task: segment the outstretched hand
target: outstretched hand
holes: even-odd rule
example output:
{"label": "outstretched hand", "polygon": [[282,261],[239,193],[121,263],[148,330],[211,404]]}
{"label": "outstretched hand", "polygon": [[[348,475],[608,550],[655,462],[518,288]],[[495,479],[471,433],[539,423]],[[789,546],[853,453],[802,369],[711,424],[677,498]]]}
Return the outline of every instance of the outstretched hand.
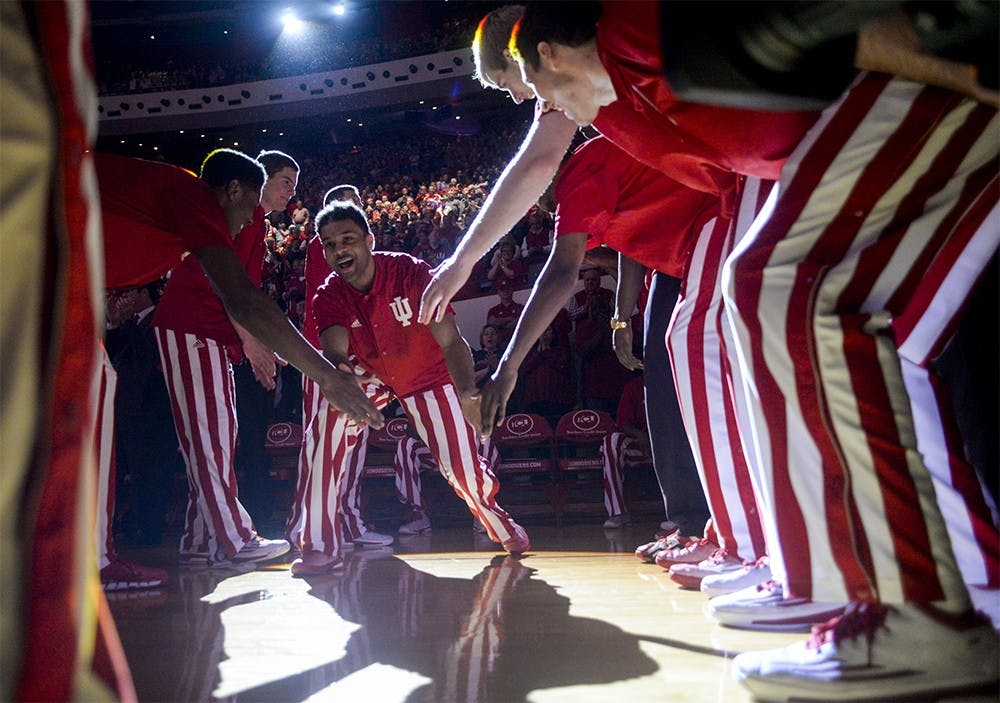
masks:
{"label": "outstretched hand", "polygon": [[510,374],[498,369],[483,386],[480,392],[481,400],[482,425],[481,436],[489,436],[495,428],[500,425],[505,418],[506,405],[518,379],[516,373]]}
{"label": "outstretched hand", "polygon": [[449,257],[438,266],[432,270],[432,278],[422,294],[418,319],[421,324],[428,324],[433,321],[440,322],[444,319],[449,303],[462,287],[468,279],[468,272],[460,267],[453,257]]}
{"label": "outstretched hand", "polygon": [[633,337],[631,325],[629,324],[622,328],[614,330],[612,338],[612,345],[619,361],[623,366],[631,371],[639,370],[643,369],[643,363],[632,354]]}
{"label": "outstretched hand", "polygon": [[384,419],[381,413],[363,391],[362,384],[371,379],[370,376],[360,375],[353,369],[348,368],[343,363],[320,384],[323,393],[334,409],[345,414],[360,425],[368,425],[375,429],[381,428],[384,424]]}

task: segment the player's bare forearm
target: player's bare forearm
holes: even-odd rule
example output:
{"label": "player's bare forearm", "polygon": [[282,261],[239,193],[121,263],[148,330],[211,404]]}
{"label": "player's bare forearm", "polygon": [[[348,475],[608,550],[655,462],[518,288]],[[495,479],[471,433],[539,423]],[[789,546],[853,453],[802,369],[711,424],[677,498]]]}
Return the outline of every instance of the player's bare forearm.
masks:
{"label": "player's bare forearm", "polygon": [[569,233],[558,238],[542,271],[533,288],[517,322],[511,339],[501,361],[501,368],[511,368],[515,373],[537,340],[554,319],[569,297],[577,282],[579,269],[586,247],[586,235],[582,233]]}
{"label": "player's bare forearm", "polygon": [[576,130],[576,125],[560,113],[550,113],[543,116],[533,124],[521,148],[501,175],[486,201],[452,255],[435,270],[434,277],[422,295],[419,317],[421,323],[426,324],[433,320],[442,321],[448,304],[468,278],[474,266],[504,234],[511,230],[538,199],[552,180]]}
{"label": "player's bare forearm", "polygon": [[620,253],[618,259],[619,274],[616,289],[616,302],[615,319],[628,323],[626,327],[614,331],[612,338],[612,345],[621,364],[630,370],[635,370],[643,368],[642,362],[633,355],[632,350],[633,336],[631,326],[631,317],[632,311],[635,307],[646,271],[645,266]]}

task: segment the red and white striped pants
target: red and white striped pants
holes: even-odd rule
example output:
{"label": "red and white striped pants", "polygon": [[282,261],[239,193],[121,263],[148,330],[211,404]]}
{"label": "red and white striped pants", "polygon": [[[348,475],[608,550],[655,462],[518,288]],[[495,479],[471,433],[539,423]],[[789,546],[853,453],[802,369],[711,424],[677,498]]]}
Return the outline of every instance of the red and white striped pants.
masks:
{"label": "red and white striped pants", "polygon": [[722,267],[734,245],[748,230],[770,191],[773,182],[747,179],[740,184],[740,205],[731,219],[714,219],[704,226],[696,242],[667,334],[667,341],[681,413],[720,545],[732,555],[747,561],[754,560],[767,553],[755,490],[740,430],[749,425],[744,404],[733,395],[733,375],[740,367],[730,359],[729,328],[721,290]]}
{"label": "red and white striped pants", "polygon": [[[312,449],[307,449],[307,432],[323,400],[318,384],[303,374],[302,379],[303,403],[303,442],[300,450],[295,492],[285,529],[285,538],[292,544],[300,545],[304,526],[306,481],[310,475],[309,463],[312,459]],[[361,500],[360,496],[367,453],[368,429],[365,428],[350,452],[346,456],[347,463],[344,469],[344,477],[340,484],[342,493],[340,502],[342,539],[352,540],[361,536],[366,530],[361,514]],[[329,453],[315,458],[321,461],[329,461],[333,456]]]}
{"label": "red and white striped pants", "polygon": [[614,431],[606,434],[600,449],[603,465],[604,501],[607,512],[609,516],[619,515],[627,511],[624,498],[624,473],[628,465],[649,458],[649,454],[637,440],[622,432]]}
{"label": "red and white striped pants", "polygon": [[[498,542],[506,541],[514,535],[514,523],[509,515],[495,500],[499,485],[486,460],[479,456],[474,431],[464,420],[457,394],[451,383],[443,386],[402,398],[400,402],[412,425],[431,451],[444,476],[484,527],[492,540]],[[349,454],[358,443],[362,428],[331,408],[324,398],[317,413],[304,434],[305,463],[300,462],[300,470],[305,467],[305,476],[302,480],[303,508],[300,544],[302,550],[314,550],[336,555],[340,551],[341,533],[335,526],[342,509],[342,485]],[[377,384],[367,384],[365,391],[379,409],[385,407],[394,398],[389,389]]]}
{"label": "red and white striped pants", "polygon": [[180,544],[180,553],[205,555],[212,559],[235,555],[255,533],[252,518],[238,499],[237,482],[233,460],[237,435],[234,382],[231,365],[224,346],[211,339],[154,327],[173,412],[174,422],[187,469],[189,490],[184,532]]}
{"label": "red and white striped pants", "polygon": [[[438,471],[439,467],[428,447],[420,440],[409,436],[399,441],[394,459],[396,492],[400,501],[423,511],[425,507],[421,492],[421,481],[419,475],[421,471]],[[478,452],[479,456],[486,458],[493,473],[495,475],[500,462],[500,456],[490,436],[480,440]]]}
{"label": "red and white striped pants", "polygon": [[[783,555],[784,573],[779,573],[789,594],[831,601],[942,602],[957,610],[969,605],[928,466],[920,454],[915,417],[930,406],[919,400],[920,413],[912,410],[892,319],[913,311],[911,304],[927,285],[936,260],[953,242],[985,236],[987,252],[997,249],[998,120],[995,110],[952,93],[877,74],[862,74],[849,91],[824,113],[783,168],[776,206],[738,247],[727,264],[726,301],[739,343],[764,488],[769,540]],[[977,274],[948,265],[940,287],[968,291]]]}

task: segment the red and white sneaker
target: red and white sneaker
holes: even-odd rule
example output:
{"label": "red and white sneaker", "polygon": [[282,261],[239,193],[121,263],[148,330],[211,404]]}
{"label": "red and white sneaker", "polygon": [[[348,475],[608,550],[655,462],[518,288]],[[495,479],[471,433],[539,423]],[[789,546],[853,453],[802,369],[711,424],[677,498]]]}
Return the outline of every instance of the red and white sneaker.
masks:
{"label": "red and white sneaker", "polygon": [[641,561],[645,563],[654,563],[657,555],[662,551],[667,550],[680,549],[689,542],[698,538],[682,536],[676,529],[668,534],[657,532],[653,541],[643,544],[636,548],[635,553],[636,557]]}
{"label": "red and white sneaker", "polygon": [[338,556],[332,556],[316,550],[307,550],[298,558],[293,561],[290,567],[292,576],[300,577],[312,575],[325,575],[344,568],[343,559]]}
{"label": "red and white sneaker", "polygon": [[702,593],[711,598],[735,592],[749,587],[753,587],[771,580],[772,576],[767,555],[763,556],[755,561],[745,563],[741,568],[705,577],[701,580],[700,589]]}
{"label": "red and white sneaker", "polygon": [[804,598],[785,598],[782,585],[774,580],[711,599],[707,605],[707,610],[720,624],[739,629],[774,631],[808,631],[811,626],[839,616],[845,608],[844,604],[816,601]]}
{"label": "red and white sneaker", "polygon": [[854,603],[839,617],[816,627],[808,641],[782,649],[741,654],[734,658],[734,674],[756,697],[772,701],[862,701],[937,700],[942,697],[980,695],[995,696],[1000,682],[1000,640],[987,619],[980,614],[972,612],[959,616],[944,613],[926,605],[908,604],[893,606]]}
{"label": "red and white sneaker", "polygon": [[705,538],[690,541],[680,548],[660,551],[655,558],[655,563],[663,569],[668,569],[674,564],[683,563],[696,564],[712,556],[719,546],[715,543]]}
{"label": "red and white sneaker", "polygon": [[525,530],[520,525],[512,522],[514,533],[512,537],[502,542],[502,548],[511,554],[518,555],[528,551],[531,547],[529,538]]}
{"label": "red and white sneaker", "polygon": [[100,570],[101,587],[106,591],[114,591],[153,588],[161,586],[167,582],[168,578],[167,572],[161,569],[137,565],[118,556],[114,556],[108,565]]}
{"label": "red and white sneaker", "polygon": [[706,576],[719,575],[743,568],[742,563],[738,558],[730,556],[725,550],[720,548],[715,550],[709,558],[695,564],[683,563],[677,563],[670,566],[668,573],[669,577],[683,588],[692,589],[698,589]]}

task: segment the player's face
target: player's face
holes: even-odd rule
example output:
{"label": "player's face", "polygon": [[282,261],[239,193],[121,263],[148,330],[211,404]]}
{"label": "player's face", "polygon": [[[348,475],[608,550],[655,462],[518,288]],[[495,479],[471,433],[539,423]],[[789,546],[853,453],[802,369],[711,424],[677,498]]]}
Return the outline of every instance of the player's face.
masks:
{"label": "player's face", "polygon": [[[518,63],[524,84],[541,100],[553,109],[561,111],[570,119],[582,126],[590,125],[596,117],[600,107],[597,103],[595,93],[584,78],[576,74],[575,64],[563,61],[559,61],[557,69],[548,55],[543,54],[537,69],[532,68],[527,62],[522,61]],[[571,51],[564,47],[556,47],[553,51],[562,52]]]}
{"label": "player's face", "polygon": [[226,193],[224,202],[221,201],[231,236],[235,238],[243,227],[252,223],[254,214],[261,198],[261,190],[257,188],[252,188],[234,181],[235,187],[231,184]]}
{"label": "player's face", "polygon": [[329,267],[339,275],[350,285],[357,290],[366,291],[370,289],[374,276],[374,260],[372,256],[373,237],[351,219],[331,221],[322,227],[319,234],[324,250],[324,257]]}
{"label": "player's face", "polygon": [[289,166],[282,169],[267,179],[263,187],[260,203],[266,213],[283,210],[294,195],[297,185],[298,173],[293,167]]}
{"label": "player's face", "polygon": [[534,95],[529,87],[524,84],[518,64],[509,59],[506,67],[499,71],[484,71],[483,76],[486,80],[500,90],[506,91],[515,104],[520,104],[527,100],[533,99]]}

